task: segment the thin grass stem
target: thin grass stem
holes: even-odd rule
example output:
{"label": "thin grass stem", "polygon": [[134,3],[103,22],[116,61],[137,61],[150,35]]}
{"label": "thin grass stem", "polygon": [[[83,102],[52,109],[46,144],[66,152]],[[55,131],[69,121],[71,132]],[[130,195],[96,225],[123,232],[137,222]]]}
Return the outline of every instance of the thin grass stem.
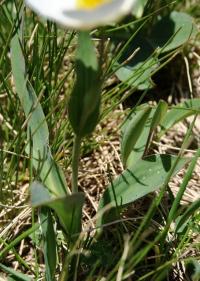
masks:
{"label": "thin grass stem", "polygon": [[75,135],[74,138],[73,150],[72,155],[72,193],[74,193],[78,192],[78,174],[79,160],[80,154],[81,138],[77,135]]}

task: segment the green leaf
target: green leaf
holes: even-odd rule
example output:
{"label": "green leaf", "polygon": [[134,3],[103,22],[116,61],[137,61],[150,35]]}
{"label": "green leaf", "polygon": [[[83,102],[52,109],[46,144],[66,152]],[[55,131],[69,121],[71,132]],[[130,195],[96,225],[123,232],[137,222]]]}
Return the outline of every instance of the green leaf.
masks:
{"label": "green leaf", "polygon": [[[167,112],[168,107],[167,103],[161,100],[160,100],[156,108],[153,108],[150,113],[143,125],[143,130],[139,138],[136,143],[132,149],[131,153],[129,155],[127,162],[127,167],[130,167],[134,165],[138,160],[142,158],[145,152],[148,148],[152,139],[155,130],[160,123],[163,119]],[[140,106],[139,108],[137,109],[142,110]]]}
{"label": "green leaf", "polygon": [[[119,80],[124,82],[126,84],[139,89],[142,90],[149,88],[152,88],[153,84],[151,80],[151,75],[157,66],[158,62],[157,58],[152,56],[154,50],[147,40],[139,35],[136,35],[133,41],[129,45],[123,53],[119,61],[114,65],[117,69],[116,74]],[[130,60],[131,55],[137,50],[138,50],[134,56]],[[128,62],[124,64],[124,61]]]}
{"label": "green leaf", "polygon": [[189,99],[184,101],[184,102],[177,105],[170,110],[168,112],[163,120],[160,125],[161,126],[161,130],[158,135],[158,139],[159,138],[166,133],[165,132],[175,125],[177,123],[188,117],[197,113],[197,112],[200,113],[200,99],[198,98],[194,99]]}
{"label": "green leaf", "polygon": [[141,134],[144,128],[144,125],[151,111],[150,105],[142,108],[143,109],[132,113],[124,124],[122,128],[121,150],[122,158],[124,165],[128,164],[127,163],[127,160],[130,154]]}
{"label": "green leaf", "polygon": [[166,102],[162,100],[160,100],[157,106],[154,114],[152,120],[150,127],[150,132],[153,132],[162,121],[164,118],[167,112],[168,108],[168,106]]}
{"label": "green leaf", "polygon": [[163,48],[161,52],[167,52],[177,48],[184,44],[197,34],[197,29],[195,25],[194,26],[194,21],[192,17],[185,13],[174,11],[168,15],[160,19],[153,28],[150,34],[149,38],[152,45],[156,48],[158,47]]}
{"label": "green leaf", "polygon": [[188,259],[190,260],[185,262],[186,266],[186,272],[187,276],[190,276],[192,281],[199,281],[200,279],[200,264],[199,260],[198,260],[194,258],[190,258],[192,259]]}
{"label": "green leaf", "polygon": [[60,196],[66,194],[67,190],[69,192],[65,179],[64,175],[53,159],[51,153],[49,146],[49,134],[47,125],[43,111],[41,106],[35,93],[33,88],[28,80],[28,76],[26,71],[26,67],[22,49],[23,43],[21,36],[22,28],[17,30],[11,41],[11,60],[12,70],[16,91],[19,97],[28,122],[27,123],[28,130],[27,131],[27,135],[29,146],[32,141],[32,148],[28,147],[26,150],[28,155],[32,151],[32,159],[34,168],[39,171],[39,175],[41,179],[52,193],[55,196]]}
{"label": "green leaf", "polygon": [[56,241],[51,212],[50,212],[49,208],[43,207],[42,207],[39,214],[40,218],[40,221],[44,221],[44,222],[41,226],[42,230],[43,242],[43,246],[45,265],[45,273],[46,281],[53,281],[55,280],[56,260]]}
{"label": "green leaf", "polygon": [[[173,164],[177,158],[176,156],[168,155],[154,155],[146,157],[144,160],[139,160],[136,165],[125,170],[118,178],[113,181],[112,185],[107,188],[99,204],[99,210],[109,204],[115,208],[117,202],[117,206],[123,206],[127,204],[131,203],[144,196],[152,192],[157,190],[161,187],[167,176]],[[188,159],[181,159],[176,167],[174,174],[180,170],[187,163]],[[104,217],[107,215],[105,213]]]}
{"label": "green leaf", "polygon": [[193,258],[194,272],[192,276],[192,280],[194,281],[196,281],[200,280],[200,262],[194,259]]}
{"label": "green leaf", "polygon": [[11,275],[11,276],[17,278],[14,280],[23,281],[29,281],[33,280],[32,278],[27,275],[24,274],[16,271],[15,270],[0,263],[0,268],[5,272]]}
{"label": "green leaf", "polygon": [[84,202],[84,194],[81,192],[72,194],[72,195],[63,196],[52,199],[51,195],[46,187],[42,183],[35,181],[30,185],[31,193],[31,203],[33,207],[45,206],[49,207],[54,210],[59,218],[61,224],[69,238],[74,234],[78,234],[81,230],[82,209]]}
{"label": "green leaf", "polygon": [[[186,43],[189,39],[194,37],[197,33],[197,29],[193,22],[193,18],[187,14],[173,11],[173,12],[159,20],[152,28],[152,29],[148,35],[144,30],[139,30],[133,39],[123,51],[118,62],[114,64],[114,68],[116,68],[116,74],[119,80],[132,87],[142,90],[151,88],[155,85],[151,79],[152,74],[159,67],[159,60],[158,55],[175,49]],[[118,34],[117,42],[113,42],[115,47],[121,43],[123,47],[128,41],[125,41],[124,38],[130,39],[131,33],[126,31],[122,34]],[[156,52],[157,47],[160,47],[160,53]],[[141,2],[137,4],[143,7],[143,3]],[[116,41],[115,37],[111,36],[112,40]],[[118,39],[121,38],[121,41]]]}
{"label": "green leaf", "polygon": [[98,121],[99,115],[100,102],[101,84],[99,68],[98,64],[97,57],[93,43],[88,33],[84,32],[80,32],[78,39],[78,43],[76,59],[76,81],[70,98],[68,107],[69,117],[72,127],[76,135],[82,137],[86,135],[91,133],[94,129]]}
{"label": "green leaf", "polygon": [[[127,160],[127,167],[131,167],[137,163],[143,156],[147,145],[147,141],[150,133],[150,128],[153,116],[155,112],[155,110],[153,107],[148,117],[143,125],[143,130],[141,134],[133,148]],[[138,110],[142,110],[139,106]]]}

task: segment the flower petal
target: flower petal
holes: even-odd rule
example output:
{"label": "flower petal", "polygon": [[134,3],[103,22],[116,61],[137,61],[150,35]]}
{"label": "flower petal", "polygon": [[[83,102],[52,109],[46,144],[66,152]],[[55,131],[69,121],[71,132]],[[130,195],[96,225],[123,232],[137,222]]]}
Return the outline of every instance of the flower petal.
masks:
{"label": "flower petal", "polygon": [[88,29],[114,22],[118,20],[122,17],[130,12],[134,6],[137,0],[113,0],[110,2],[100,5],[95,8],[87,9],[80,9],[76,8],[76,0],[51,0],[51,2],[48,0],[26,0],[27,5],[31,7],[37,13],[62,25],[70,28],[79,29]]}

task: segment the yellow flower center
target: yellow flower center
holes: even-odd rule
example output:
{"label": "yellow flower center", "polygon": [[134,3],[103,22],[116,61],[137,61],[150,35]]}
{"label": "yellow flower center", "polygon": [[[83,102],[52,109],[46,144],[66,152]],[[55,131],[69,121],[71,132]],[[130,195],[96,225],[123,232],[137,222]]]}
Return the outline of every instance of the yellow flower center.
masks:
{"label": "yellow flower center", "polygon": [[90,9],[95,8],[99,6],[108,2],[110,2],[110,0],[76,0],[77,2],[77,8],[82,9]]}

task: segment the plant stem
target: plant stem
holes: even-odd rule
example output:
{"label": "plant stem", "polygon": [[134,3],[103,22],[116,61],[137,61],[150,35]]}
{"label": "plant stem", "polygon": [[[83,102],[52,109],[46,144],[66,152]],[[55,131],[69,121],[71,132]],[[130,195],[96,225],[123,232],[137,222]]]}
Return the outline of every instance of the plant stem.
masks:
{"label": "plant stem", "polygon": [[69,265],[67,255],[66,253],[64,260],[64,262],[62,266],[62,270],[61,274],[59,278],[59,281],[67,281],[68,279],[68,267]]}
{"label": "plant stem", "polygon": [[[79,161],[80,153],[81,141],[81,137],[80,137],[76,135],[75,134],[74,139],[72,155],[72,193],[74,193],[78,192],[78,173]],[[69,268],[69,258],[66,252],[64,262],[62,266],[62,270],[61,274],[59,278],[59,281],[67,281],[69,276],[68,272]]]}
{"label": "plant stem", "polygon": [[72,193],[74,193],[78,192],[78,174],[79,158],[80,154],[81,138],[79,136],[75,135],[74,138],[73,150],[72,155]]}

